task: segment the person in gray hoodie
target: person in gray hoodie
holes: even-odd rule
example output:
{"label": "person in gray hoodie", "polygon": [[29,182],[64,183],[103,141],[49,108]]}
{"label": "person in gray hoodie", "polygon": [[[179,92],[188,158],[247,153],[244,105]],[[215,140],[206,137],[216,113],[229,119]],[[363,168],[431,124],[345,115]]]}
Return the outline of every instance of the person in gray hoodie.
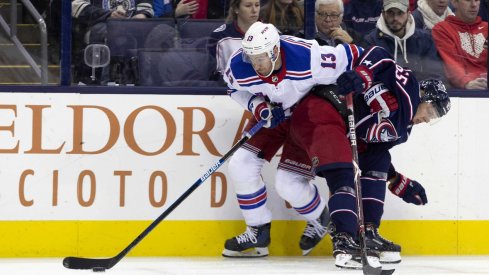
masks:
{"label": "person in gray hoodie", "polygon": [[409,0],[383,0],[383,10],[376,24],[376,28],[367,35],[364,42],[369,46],[380,46],[384,48],[393,55],[394,60],[401,66],[407,66],[414,71],[418,80],[432,78],[441,80],[443,77],[443,69],[441,60],[437,53],[435,45],[430,34],[420,29],[416,29],[413,17],[409,9]]}

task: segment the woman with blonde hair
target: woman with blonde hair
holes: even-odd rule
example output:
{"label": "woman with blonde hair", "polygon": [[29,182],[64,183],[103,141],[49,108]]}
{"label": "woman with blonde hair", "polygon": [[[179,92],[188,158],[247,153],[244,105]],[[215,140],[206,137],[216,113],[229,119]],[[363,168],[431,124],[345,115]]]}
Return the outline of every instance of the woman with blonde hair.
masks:
{"label": "woman with blonde hair", "polygon": [[207,48],[210,55],[216,59],[216,71],[213,78],[220,78],[229,58],[233,52],[241,48],[241,41],[249,27],[259,19],[260,5],[260,0],[231,0],[227,18],[225,23],[215,30],[211,35]]}

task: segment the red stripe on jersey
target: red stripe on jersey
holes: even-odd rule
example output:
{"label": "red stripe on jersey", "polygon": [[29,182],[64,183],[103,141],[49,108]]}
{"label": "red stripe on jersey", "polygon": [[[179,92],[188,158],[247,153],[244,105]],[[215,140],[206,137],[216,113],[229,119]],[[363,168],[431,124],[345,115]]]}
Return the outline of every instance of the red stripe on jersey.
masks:
{"label": "red stripe on jersey", "polygon": [[301,41],[296,41],[289,38],[283,38],[281,39],[292,44],[294,44],[302,46],[309,48],[311,48],[311,44],[309,43],[308,43]]}
{"label": "red stripe on jersey", "polygon": [[256,76],[252,76],[254,77],[251,77],[243,79],[239,79],[236,81],[240,84],[246,84],[258,81],[260,80],[260,77]]}
{"label": "red stripe on jersey", "polygon": [[355,66],[357,65],[357,60],[358,60],[360,56],[358,48],[354,45],[353,44],[349,44],[350,50],[352,54],[352,65]]}
{"label": "red stripe on jersey", "polygon": [[296,76],[303,76],[310,75],[311,73],[311,71],[309,70],[307,71],[301,72],[291,71],[287,71],[287,75]]}

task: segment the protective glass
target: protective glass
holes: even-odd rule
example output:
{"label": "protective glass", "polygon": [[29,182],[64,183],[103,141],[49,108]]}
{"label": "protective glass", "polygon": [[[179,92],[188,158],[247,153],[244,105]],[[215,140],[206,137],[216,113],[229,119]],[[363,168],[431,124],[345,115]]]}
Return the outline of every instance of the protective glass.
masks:
{"label": "protective glass", "polygon": [[268,56],[267,53],[263,53],[255,55],[249,55],[244,52],[242,53],[243,57],[243,61],[254,65],[260,65],[267,64],[272,61],[271,60]]}
{"label": "protective glass", "polygon": [[429,118],[429,125],[433,125],[437,123],[441,120],[442,115],[439,114],[436,107],[435,107],[433,102],[424,102],[426,112],[426,116]]}

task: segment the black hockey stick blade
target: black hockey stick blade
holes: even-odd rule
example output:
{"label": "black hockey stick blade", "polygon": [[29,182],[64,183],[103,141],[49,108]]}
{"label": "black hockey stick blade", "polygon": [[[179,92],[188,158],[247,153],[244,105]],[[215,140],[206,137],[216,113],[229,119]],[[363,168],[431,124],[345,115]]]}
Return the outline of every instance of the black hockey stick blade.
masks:
{"label": "black hockey stick blade", "polygon": [[63,266],[69,269],[82,269],[86,270],[91,269],[94,271],[103,271],[111,268],[114,266],[123,258],[161,222],[195,190],[208,178],[237,150],[250,138],[256,133],[265,125],[266,121],[260,121],[247,132],[244,137],[231,148],[226,154],[207,170],[203,176],[202,176],[185,192],[171,205],[157,218],[124,249],[117,255],[111,258],[93,258],[71,257],[67,257],[63,259]]}
{"label": "black hockey stick blade", "polygon": [[105,269],[109,269],[117,263],[117,256],[112,258],[96,259],[91,258],[71,257],[67,257],[63,259],[63,265],[65,268],[72,269]]}
{"label": "black hockey stick blade", "polygon": [[394,273],[395,269],[391,269],[387,270],[382,270],[381,275],[389,275]]}
{"label": "black hockey stick blade", "polygon": [[395,269],[383,270],[382,267],[373,267],[373,266],[369,264],[368,260],[365,254],[363,255],[362,256],[362,266],[363,274],[366,275],[389,275],[394,273]]}
{"label": "black hockey stick blade", "polygon": [[382,269],[382,267],[374,267],[369,264],[367,260],[362,257],[363,267],[362,265],[363,274],[366,275],[389,275],[394,273],[395,269],[391,269],[387,270]]}
{"label": "black hockey stick blade", "polygon": [[395,269],[384,270],[380,267],[375,268],[367,264],[363,266],[363,274],[366,275],[389,275],[394,273]]}

